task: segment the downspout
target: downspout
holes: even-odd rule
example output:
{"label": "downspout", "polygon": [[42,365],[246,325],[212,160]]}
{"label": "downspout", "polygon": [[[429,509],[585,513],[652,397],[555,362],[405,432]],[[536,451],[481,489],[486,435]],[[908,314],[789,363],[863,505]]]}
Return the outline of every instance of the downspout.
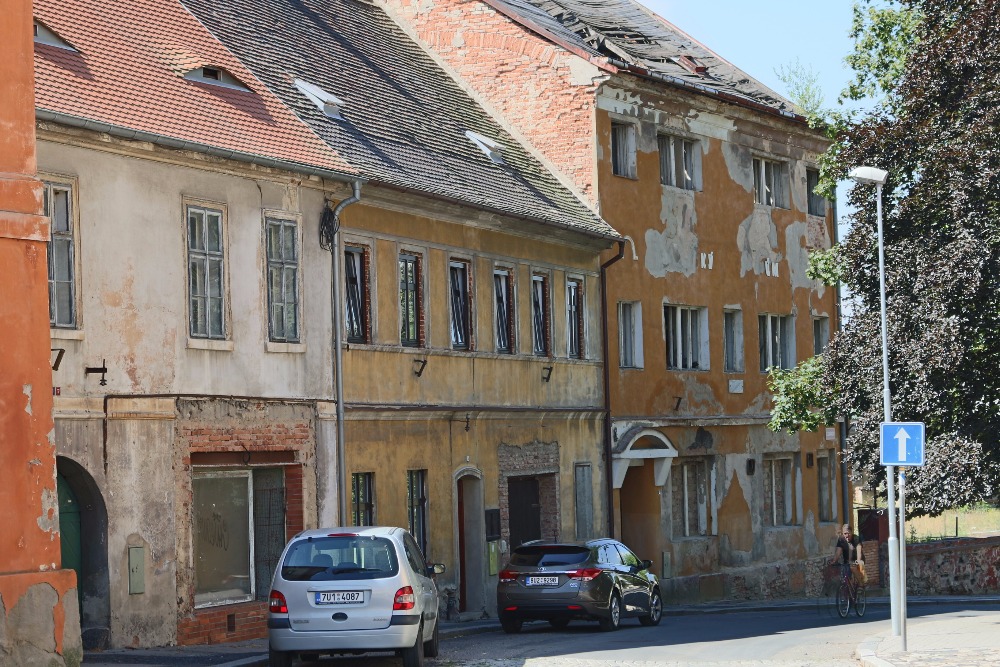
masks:
{"label": "downspout", "polygon": [[[852,523],[850,519],[850,505],[848,497],[847,468],[845,459],[847,431],[850,427],[850,416],[845,414],[839,429],[838,447],[840,463],[841,499],[842,523]],[[835,287],[836,293],[837,331],[842,331],[841,282],[838,280]],[[834,247],[839,244],[839,232],[836,205],[836,201],[832,202],[834,226],[833,227]],[[855,530],[860,530],[860,527],[855,526]]]}
{"label": "downspout", "polygon": [[604,411],[605,415],[604,432],[605,467],[608,537],[614,537],[613,474],[612,445],[612,431],[610,385],[609,339],[608,320],[607,281],[606,273],[608,268],[623,258],[625,251],[625,240],[618,240],[618,254],[600,266],[601,308],[603,339],[602,343],[603,355]]}
{"label": "downspout", "polygon": [[361,181],[355,180],[352,184],[353,195],[343,200],[331,211],[327,204],[320,225],[320,245],[325,249],[329,249],[332,255],[331,266],[331,304],[333,315],[334,370],[335,390],[337,446],[338,497],[339,523],[343,526],[348,525],[347,500],[347,484],[345,456],[345,442],[342,355],[343,336],[339,298],[342,291],[340,264],[340,215],[344,209],[360,200]]}

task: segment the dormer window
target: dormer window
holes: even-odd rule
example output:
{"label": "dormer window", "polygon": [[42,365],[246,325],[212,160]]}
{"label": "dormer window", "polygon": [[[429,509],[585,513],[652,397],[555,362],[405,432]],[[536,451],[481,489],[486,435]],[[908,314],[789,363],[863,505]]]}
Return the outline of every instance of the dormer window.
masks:
{"label": "dormer window", "polygon": [[33,34],[34,42],[68,50],[76,52],[78,50],[52,30],[36,20],[33,25]]}
{"label": "dormer window", "polygon": [[344,102],[333,94],[329,93],[316,85],[300,79],[295,79],[294,83],[300,92],[315,105],[321,111],[327,116],[334,119],[342,120],[341,109],[346,106]]}
{"label": "dormer window", "polygon": [[466,131],[465,135],[469,140],[495,163],[500,164],[505,164],[502,155],[503,145],[487,137],[471,131]]}
{"label": "dormer window", "polygon": [[207,65],[190,70],[183,77],[188,80],[229,88],[245,91],[251,90],[244,83],[222,68]]}

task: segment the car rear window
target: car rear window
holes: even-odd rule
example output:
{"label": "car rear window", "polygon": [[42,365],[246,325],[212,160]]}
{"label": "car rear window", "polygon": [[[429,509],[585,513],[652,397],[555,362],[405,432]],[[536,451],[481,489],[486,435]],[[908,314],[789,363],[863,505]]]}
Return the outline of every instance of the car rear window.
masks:
{"label": "car rear window", "polygon": [[379,537],[353,536],[316,537],[299,540],[289,547],[281,567],[281,578],[290,581],[326,581],[385,578],[394,576],[400,571],[394,543],[388,539]]}
{"label": "car rear window", "polygon": [[536,546],[524,546],[516,548],[511,555],[510,564],[514,566],[525,566],[529,567],[542,566],[555,566],[574,565],[584,562],[590,554],[590,550],[585,547],[570,545],[540,545]]}

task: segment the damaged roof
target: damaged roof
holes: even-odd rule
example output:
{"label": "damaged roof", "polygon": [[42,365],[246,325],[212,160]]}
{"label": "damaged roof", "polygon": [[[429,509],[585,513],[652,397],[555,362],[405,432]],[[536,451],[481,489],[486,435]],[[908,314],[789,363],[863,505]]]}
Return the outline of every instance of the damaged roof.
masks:
{"label": "damaged roof", "polygon": [[798,116],[792,103],[716,54],[675,26],[634,0],[483,0],[487,4],[517,22],[599,65],[605,63],[638,74],[709,94],[727,97],[789,116]]}
{"label": "damaged roof", "polygon": [[566,227],[590,235],[618,239],[618,234],[508,133],[377,6],[357,0],[183,0],[187,8],[262,81],[340,155],[371,181],[469,204],[484,209]]}
{"label": "damaged roof", "polygon": [[[246,159],[259,158],[349,176],[357,173],[241,64],[176,0],[130,0],[126,9],[119,0],[34,0],[34,18],[73,48],[38,42],[34,43],[35,103],[37,116],[105,131],[131,132],[137,139],[158,139],[175,147],[208,147]],[[225,86],[184,77],[207,66],[226,73],[242,86]]]}

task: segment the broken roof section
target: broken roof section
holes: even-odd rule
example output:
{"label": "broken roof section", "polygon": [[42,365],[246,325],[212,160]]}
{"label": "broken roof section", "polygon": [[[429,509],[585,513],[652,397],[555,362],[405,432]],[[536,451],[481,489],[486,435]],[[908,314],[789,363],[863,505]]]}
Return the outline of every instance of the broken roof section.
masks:
{"label": "broken roof section", "polygon": [[[557,225],[598,237],[618,238],[617,233],[507,132],[377,6],[357,0],[183,0],[193,14],[262,81],[340,155],[370,180],[499,213]],[[467,131],[502,146],[503,159],[499,163],[469,140]],[[337,102],[334,116],[316,103],[317,90]],[[309,84],[304,93],[299,81]]]}
{"label": "broken roof section", "polygon": [[[34,0],[35,18],[74,46],[75,51],[35,41],[35,96],[37,116],[182,148],[211,148],[216,154],[253,161],[299,167],[349,178],[356,172],[263,85],[188,12],[175,0],[132,0],[125,9],[119,0]],[[192,69],[212,67],[228,73],[249,89],[218,85],[201,79],[184,78]]]}
{"label": "broken roof section", "polygon": [[669,22],[633,0],[483,0],[489,5],[513,20],[599,65],[604,64],[707,94],[730,98],[737,103],[743,102],[789,116],[796,116],[792,103],[722,58]]}

